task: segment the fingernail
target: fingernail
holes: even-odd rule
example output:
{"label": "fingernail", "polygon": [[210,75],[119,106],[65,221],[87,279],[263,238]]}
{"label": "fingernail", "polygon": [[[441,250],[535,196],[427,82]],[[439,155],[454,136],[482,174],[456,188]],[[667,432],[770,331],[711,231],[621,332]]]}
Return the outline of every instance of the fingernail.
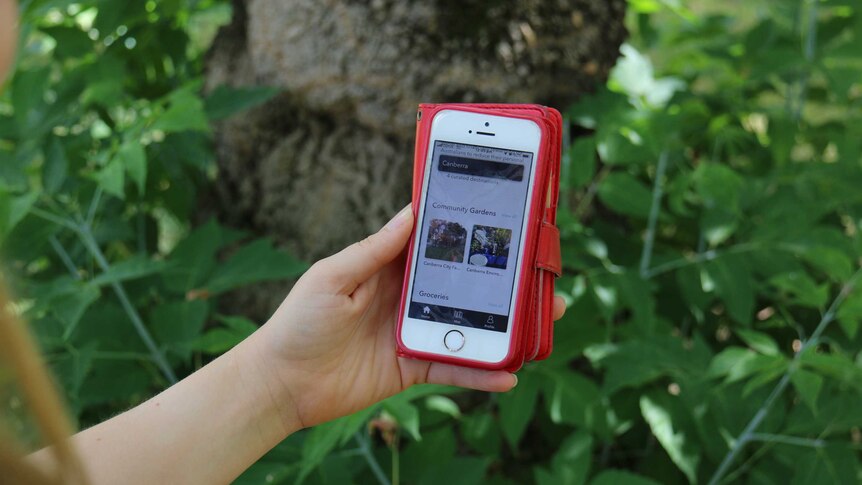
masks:
{"label": "fingernail", "polygon": [[400,211],[386,224],[385,229],[393,229],[399,227],[409,219],[406,216],[411,213],[411,208],[412,204],[409,204]]}
{"label": "fingernail", "polygon": [[518,384],[518,379],[517,375],[513,374],[512,375],[514,382],[511,389],[514,389]]}

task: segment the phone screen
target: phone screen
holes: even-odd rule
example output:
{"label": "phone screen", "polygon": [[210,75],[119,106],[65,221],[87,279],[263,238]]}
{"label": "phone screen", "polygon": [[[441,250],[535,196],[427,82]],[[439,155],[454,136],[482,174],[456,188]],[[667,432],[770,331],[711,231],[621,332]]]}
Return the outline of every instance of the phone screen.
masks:
{"label": "phone screen", "polygon": [[439,322],[506,333],[510,318],[509,312],[513,293],[534,153],[436,140],[434,144],[427,190],[424,205],[418,252],[414,258],[413,282],[408,311],[409,318]]}

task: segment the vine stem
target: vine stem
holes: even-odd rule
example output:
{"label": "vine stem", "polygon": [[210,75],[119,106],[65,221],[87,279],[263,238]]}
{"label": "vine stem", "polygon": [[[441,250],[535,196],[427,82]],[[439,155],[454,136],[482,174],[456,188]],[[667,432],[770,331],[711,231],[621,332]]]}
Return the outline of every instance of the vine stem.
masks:
{"label": "vine stem", "polygon": [[103,190],[101,186],[97,186],[90,204],[88,209],[85,221],[86,226],[91,227],[95,218],[100,201],[103,194]]}
{"label": "vine stem", "polygon": [[[115,281],[110,284],[112,288],[142,341],[149,352],[153,361],[169,384],[175,384],[178,380],[173,370],[170,366],[164,354],[159,348],[128,296],[124,288],[120,283]],[[85,219],[79,224],[66,218],[38,208],[32,207],[30,213],[53,223],[72,230],[77,234],[88,251],[95,260],[101,271],[107,273],[110,269],[110,265],[94,237],[90,226]],[[50,243],[73,275],[77,275],[74,265],[62,245],[54,238]],[[97,199],[91,205],[91,209],[99,204]],[[97,192],[95,200],[102,196]]]}
{"label": "vine stem", "polygon": [[611,167],[609,166],[605,166],[594,179],[589,186],[585,194],[573,212],[574,218],[580,220],[584,213],[590,205],[597,192],[599,186],[606,176],[610,173]]}
{"label": "vine stem", "polygon": [[380,483],[382,485],[391,485],[390,480],[385,475],[381,467],[372,453],[367,440],[363,437],[361,432],[357,432],[354,437],[358,444],[360,453],[366,460],[373,473]]}
{"label": "vine stem", "polygon": [[399,442],[400,444],[399,434],[396,434],[393,442],[391,447],[392,455],[392,485],[400,485],[400,459]]}
{"label": "vine stem", "polygon": [[50,212],[40,209],[36,207],[32,207],[30,210],[32,214],[36,215],[36,216],[71,230],[76,231],[78,230],[78,226],[72,222],[64,218],[57,216]]}
{"label": "vine stem", "polygon": [[778,383],[739,436],[733,443],[731,448],[714,473],[708,483],[710,485],[717,485],[747,443],[754,440],[759,435],[754,433],[768,414],[775,402],[781,395],[790,383],[791,375],[798,366],[800,358],[808,348],[817,343],[821,335],[835,318],[838,309],[855,286],[862,273],[862,268],[859,268],[843,286],[821,319],[811,336],[803,342],[800,348],[795,354],[792,361]]}
{"label": "vine stem", "polygon": [[665,150],[660,153],[658,162],[652,194],[652,198],[648,220],[648,225],[647,229],[639,266],[641,278],[647,279],[655,240],[655,236],[657,221],[661,207],[661,199],[663,195],[663,180],[667,165],[668,159],[668,152]]}
{"label": "vine stem", "polygon": [[752,433],[750,440],[753,441],[759,441],[771,443],[776,443],[815,448],[821,448],[825,446],[827,442],[822,439],[812,439],[765,433]]}
{"label": "vine stem", "polygon": [[80,280],[81,277],[70,256],[60,243],[56,236],[53,235],[49,237],[49,243],[60,258],[66,268],[70,273],[73,279]]}
{"label": "vine stem", "polygon": [[756,243],[742,243],[723,250],[709,250],[698,253],[692,257],[685,257],[672,260],[658,265],[646,271],[644,278],[649,279],[664,273],[688,266],[713,260],[723,255],[744,253],[756,250],[762,247],[762,244]]}
{"label": "vine stem", "polygon": [[[137,333],[152,356],[153,361],[170,384],[175,384],[178,380],[173,370],[170,366],[164,354],[159,348],[152,336],[144,324],[138,312],[130,300],[123,286],[115,280],[110,285],[131,321]],[[76,230],[85,246],[96,261],[101,270],[106,273],[110,270],[110,266],[104,254],[96,241],[88,224],[85,223],[77,226]]]}

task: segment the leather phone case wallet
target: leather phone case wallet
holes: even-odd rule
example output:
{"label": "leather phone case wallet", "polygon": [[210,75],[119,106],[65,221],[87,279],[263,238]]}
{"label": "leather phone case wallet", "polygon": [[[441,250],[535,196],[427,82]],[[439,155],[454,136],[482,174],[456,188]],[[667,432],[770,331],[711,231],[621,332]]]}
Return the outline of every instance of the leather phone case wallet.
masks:
{"label": "leather phone case wallet", "polygon": [[553,303],[555,278],[561,275],[560,238],[556,223],[561,153],[562,117],[556,109],[530,104],[420,104],[417,121],[412,192],[412,209],[417,221],[420,208],[432,123],[436,115],[444,109],[532,120],[541,128],[541,139],[536,159],[534,186],[525,214],[527,221],[524,237],[518,249],[524,252],[522,269],[515,285],[518,290],[513,312],[509,320],[511,335],[508,352],[502,361],[491,364],[458,356],[457,352],[447,355],[415,351],[405,346],[402,337],[402,326],[411,298],[407,295],[411,266],[418,255],[414,255],[415,239],[421,232],[420,228],[414,227],[409,246],[396,329],[397,352],[399,356],[417,359],[485,369],[503,369],[514,372],[526,362],[546,359],[551,354],[553,343]]}

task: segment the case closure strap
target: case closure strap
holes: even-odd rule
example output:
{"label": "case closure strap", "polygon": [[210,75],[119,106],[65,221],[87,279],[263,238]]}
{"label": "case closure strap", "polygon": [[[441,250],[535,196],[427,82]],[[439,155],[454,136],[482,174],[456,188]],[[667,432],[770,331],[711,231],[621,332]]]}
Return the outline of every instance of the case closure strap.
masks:
{"label": "case closure strap", "polygon": [[561,257],[559,229],[554,225],[547,222],[543,222],[539,232],[538,246],[537,250],[536,263],[537,268],[549,271],[558,277],[562,275],[561,266]]}

